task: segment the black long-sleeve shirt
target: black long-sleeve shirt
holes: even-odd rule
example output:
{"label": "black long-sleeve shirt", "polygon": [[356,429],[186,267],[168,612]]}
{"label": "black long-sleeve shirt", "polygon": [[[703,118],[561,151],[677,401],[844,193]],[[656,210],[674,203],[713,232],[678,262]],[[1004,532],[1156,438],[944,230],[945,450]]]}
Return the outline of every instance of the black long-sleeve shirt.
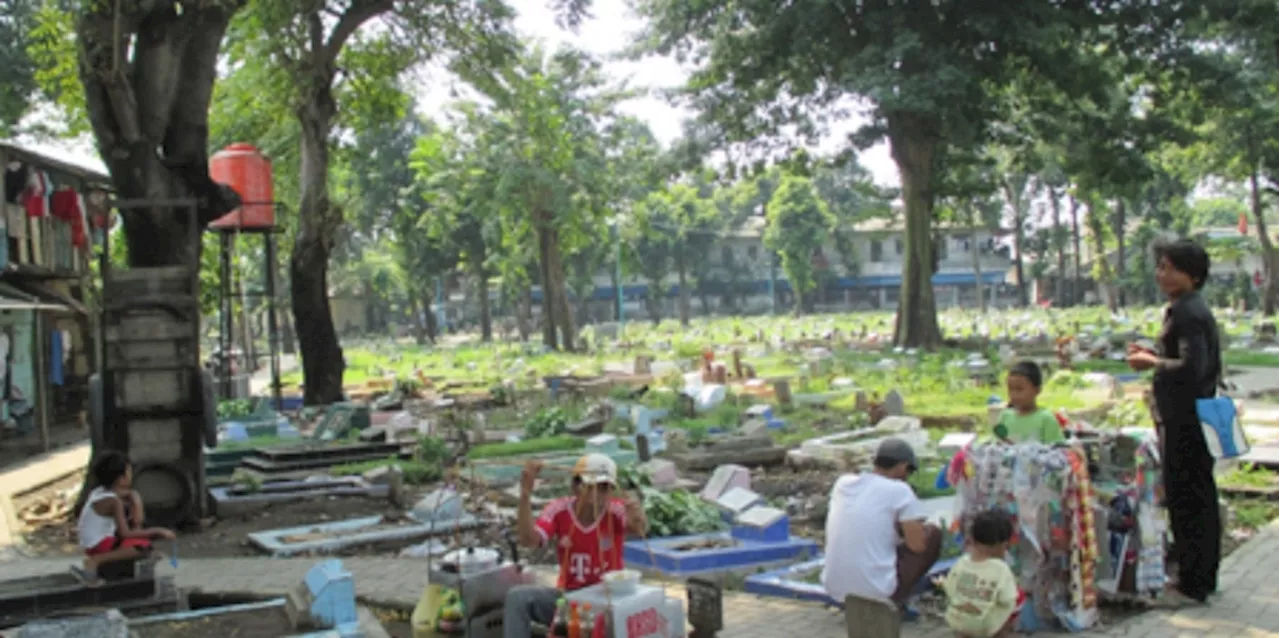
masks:
{"label": "black long-sleeve shirt", "polygon": [[1153,389],[1157,410],[1167,430],[1184,425],[1198,425],[1199,421],[1196,415],[1196,399],[1214,397],[1222,372],[1218,326],[1211,310],[1199,293],[1192,291],[1178,298],[1166,309],[1163,329],[1159,339],[1157,353],[1160,358],[1155,370]]}

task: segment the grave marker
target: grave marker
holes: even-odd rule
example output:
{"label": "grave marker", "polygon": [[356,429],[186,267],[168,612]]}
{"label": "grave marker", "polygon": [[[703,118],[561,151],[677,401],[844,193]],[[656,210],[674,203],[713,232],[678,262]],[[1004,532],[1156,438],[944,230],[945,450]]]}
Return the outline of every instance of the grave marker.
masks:
{"label": "grave marker", "polygon": [[758,505],[748,509],[737,516],[731,532],[732,537],[744,540],[753,540],[763,542],[786,542],[790,537],[789,518],[784,510],[764,505]]}
{"label": "grave marker", "polygon": [[704,500],[714,502],[732,488],[738,487],[750,489],[750,473],[748,469],[739,465],[728,464],[717,467],[700,494]]}
{"label": "grave marker", "polygon": [[905,414],[905,402],[900,392],[896,389],[892,389],[886,395],[882,404],[882,408],[886,417],[901,416]]}
{"label": "grave marker", "polygon": [[725,492],[715,501],[716,505],[729,512],[736,517],[756,506],[764,503],[763,497],[747,488],[739,487],[733,487]]}
{"label": "grave marker", "polygon": [[446,488],[435,490],[420,499],[413,508],[410,515],[421,523],[436,522],[444,522],[458,519],[463,513],[462,501],[457,492],[452,489]]}
{"label": "grave marker", "polygon": [[792,404],[792,395],[789,380],[782,379],[773,381],[775,396],[779,405],[788,406]]}

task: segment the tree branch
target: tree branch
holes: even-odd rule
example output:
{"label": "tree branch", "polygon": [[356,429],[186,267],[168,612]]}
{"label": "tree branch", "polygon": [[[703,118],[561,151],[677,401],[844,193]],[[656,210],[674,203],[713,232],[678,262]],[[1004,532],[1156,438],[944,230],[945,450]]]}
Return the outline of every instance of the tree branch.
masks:
{"label": "tree branch", "polygon": [[394,0],[355,0],[347,9],[334,28],[325,44],[319,57],[319,61],[328,68],[336,63],[336,58],[349,39],[364,23],[377,16],[393,9],[395,4]]}

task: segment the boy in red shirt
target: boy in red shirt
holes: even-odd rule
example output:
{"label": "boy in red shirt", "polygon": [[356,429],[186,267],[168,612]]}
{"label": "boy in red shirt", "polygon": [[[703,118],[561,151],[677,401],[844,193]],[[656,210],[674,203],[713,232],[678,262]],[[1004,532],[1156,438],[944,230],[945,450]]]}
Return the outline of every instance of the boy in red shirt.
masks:
{"label": "boy in red shirt", "polygon": [[542,465],[541,461],[529,461],[522,472],[520,501],[517,512],[517,528],[520,544],[526,547],[539,547],[548,542],[556,542],[560,571],[556,588],[537,586],[521,586],[511,589],[505,601],[504,622],[504,638],[529,638],[533,622],[549,624],[562,591],[571,591],[597,584],[605,573],[623,568],[623,541],[628,533],[642,535],[647,529],[647,520],[640,504],[624,497],[615,496],[617,469],[613,460],[603,454],[589,454],[579,459],[573,470],[573,494],[550,502],[536,520],[532,516],[531,495]]}

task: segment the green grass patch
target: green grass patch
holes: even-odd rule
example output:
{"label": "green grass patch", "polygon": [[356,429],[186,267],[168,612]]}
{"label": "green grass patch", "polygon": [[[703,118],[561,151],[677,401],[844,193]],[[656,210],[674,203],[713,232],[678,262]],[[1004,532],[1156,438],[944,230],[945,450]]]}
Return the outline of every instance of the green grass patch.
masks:
{"label": "green grass patch", "polygon": [[329,473],[336,476],[360,475],[377,468],[394,465],[398,465],[402,469],[404,483],[414,485],[424,485],[440,480],[442,473],[441,465],[437,462],[414,460],[403,460],[393,457],[389,458],[352,463],[330,467]]}
{"label": "green grass patch", "polygon": [[471,449],[467,456],[472,459],[495,458],[550,452],[579,450],[585,448],[586,443],[585,439],[569,435],[526,440],[517,442],[507,442],[481,445]]}
{"label": "green grass patch", "polygon": [[1229,473],[1219,477],[1217,482],[1220,487],[1254,489],[1275,489],[1280,486],[1280,479],[1278,479],[1277,474],[1266,469],[1250,465],[1238,467]]}
{"label": "green grass patch", "polygon": [[1280,356],[1273,354],[1262,352],[1234,350],[1228,350],[1223,355],[1223,361],[1228,366],[1242,366],[1275,368],[1280,367]]}
{"label": "green grass patch", "polygon": [[267,448],[292,444],[301,444],[305,442],[303,439],[282,439],[277,436],[260,436],[256,437],[251,437],[245,440],[231,441],[220,442],[216,450],[220,451],[241,450],[255,448]]}
{"label": "green grass patch", "polygon": [[1274,502],[1251,498],[1230,498],[1229,505],[1234,516],[1235,527],[1256,530],[1268,525],[1280,515],[1280,505]]}

